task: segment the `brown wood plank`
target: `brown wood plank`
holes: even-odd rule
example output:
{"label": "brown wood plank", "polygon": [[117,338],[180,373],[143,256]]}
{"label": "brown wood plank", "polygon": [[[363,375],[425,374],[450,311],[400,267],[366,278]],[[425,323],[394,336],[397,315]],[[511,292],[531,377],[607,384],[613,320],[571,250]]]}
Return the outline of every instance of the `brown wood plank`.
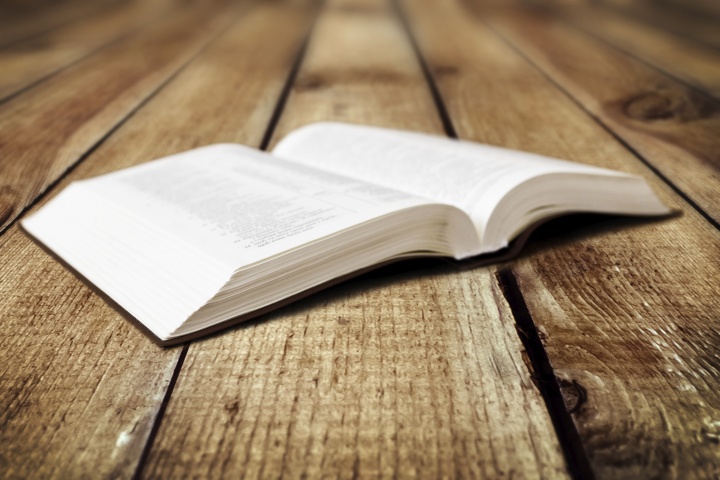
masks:
{"label": "brown wood plank", "polygon": [[[292,130],[308,123],[328,119],[393,128],[401,128],[431,133],[442,132],[442,124],[426,83],[422,79],[417,61],[410,50],[404,32],[398,27],[385,0],[331,1],[326,18],[316,37],[313,55],[308,56],[293,87],[292,101],[283,115],[273,138],[273,145]],[[342,54],[343,47],[352,52],[352,58],[347,58]],[[330,42],[333,47],[321,48],[323,41]],[[376,41],[372,35],[380,36]],[[386,42],[388,48],[381,47]],[[403,102],[397,98],[407,98]]]}
{"label": "brown wood plank", "polygon": [[38,1],[16,2],[3,2],[0,6],[0,48],[18,41],[74,21],[80,20],[85,16],[102,9],[110,7],[121,2],[121,0],[103,0],[99,1],[67,0],[50,2],[39,0]]}
{"label": "brown wood plank", "polygon": [[14,44],[10,47],[0,50],[0,102],[10,96],[115,40],[144,24],[149,23],[162,12],[168,10],[167,0],[154,0],[149,2],[135,2],[128,4],[121,4],[103,10],[82,20]]}
{"label": "brown wood plank", "polygon": [[[3,325],[0,370],[0,476],[23,478],[110,478],[129,478],[136,468],[177,361],[180,349],[161,349],[62,266],[45,253],[14,225],[0,240],[0,315]],[[93,176],[203,144],[226,141],[259,144],[289,70],[289,66],[310,15],[300,5],[272,4],[250,11],[84,161],[54,191],[58,191],[73,180]]]}
{"label": "brown wood plank", "polygon": [[574,8],[557,8],[554,12],[585,30],[650,63],[680,79],[720,99],[720,50],[705,46],[640,22],[619,14],[615,11],[599,7],[594,4],[585,4]]}
{"label": "brown wood plank", "polygon": [[[684,38],[697,44],[712,48],[720,48],[720,33],[718,17],[706,15],[700,15],[672,5],[652,1],[634,0],[602,0],[598,2],[583,0],[569,2],[565,0],[513,0],[515,4],[529,3],[538,8],[563,9],[582,9],[596,6],[608,10],[612,10],[615,14],[626,17],[627,21],[635,21],[644,24],[648,27],[665,31]],[[467,3],[475,10],[479,3],[490,4],[486,2],[479,2],[475,0]]]}
{"label": "brown wood plank", "polygon": [[25,94],[14,98],[0,107],[0,179],[0,231],[41,193],[165,82],[232,21],[239,6],[220,3],[202,4],[184,9],[91,56],[53,77]]}
{"label": "brown wood plank", "polygon": [[[415,0],[404,2],[420,39],[421,45],[460,137],[632,172],[645,176],[667,204],[684,212],[681,216],[661,221],[608,219],[595,221],[569,219],[548,225],[541,237],[529,242],[526,253],[511,264],[533,320],[536,324],[596,474],[598,478],[653,478],[657,477],[712,478],[720,469],[720,450],[716,447],[720,414],[720,302],[718,298],[720,271],[720,234],[550,81],[481,23],[446,3]],[[624,70],[613,70],[614,75],[623,76]],[[492,18],[487,10],[482,18]]]}
{"label": "brown wood plank", "polygon": [[[565,477],[564,463],[546,410],[525,366],[513,319],[488,269],[460,273],[441,268],[413,273],[402,273],[358,279],[264,317],[258,321],[192,344],[144,472],[147,477],[170,478],[191,470],[210,477],[392,477]],[[418,65],[402,31],[384,1],[330,1],[319,21],[307,55],[279,124],[275,141],[290,129],[314,120],[343,120],[440,133],[442,126]]]}
{"label": "brown wood plank", "polygon": [[717,139],[720,128],[720,101],[690,88],[655,69],[600,41],[582,33],[561,21],[541,12],[518,9],[502,9],[484,15],[501,33],[589,111],[626,142],[716,221],[720,221],[720,153],[717,147]]}
{"label": "brown wood plank", "polygon": [[694,15],[710,18],[720,19],[720,3],[714,0],[663,0],[660,4],[672,7],[677,10],[684,11]]}
{"label": "brown wood plank", "polygon": [[693,40],[720,49],[720,31],[717,18],[707,18],[676,9],[660,8],[641,2],[629,2],[616,9],[624,14],[683,36]]}

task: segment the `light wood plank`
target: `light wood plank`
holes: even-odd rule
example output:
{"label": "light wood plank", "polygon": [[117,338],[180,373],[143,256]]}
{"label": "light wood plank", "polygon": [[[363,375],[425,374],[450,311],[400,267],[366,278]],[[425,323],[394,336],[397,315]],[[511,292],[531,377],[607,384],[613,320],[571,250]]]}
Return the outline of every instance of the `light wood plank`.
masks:
{"label": "light wood plank", "polygon": [[[593,222],[569,219],[549,225],[542,240],[532,240],[513,268],[531,314],[537,326],[594,469],[598,478],[712,477],[720,467],[717,439],[720,414],[720,327],[718,289],[720,274],[720,234],[570,99],[485,26],[449,4],[416,0],[406,1],[423,49],[460,137],[636,173],[645,176],[667,204],[684,212],[680,217],[657,221],[607,219]],[[580,42],[573,37],[564,39],[567,43]],[[623,76],[623,70],[615,70],[614,75]]]}
{"label": "light wood plank", "polygon": [[[305,124],[326,119],[396,128],[400,125],[406,129],[432,133],[442,132],[442,124],[431,98],[429,88],[422,80],[420,70],[403,32],[393,18],[389,3],[382,0],[329,1],[327,19],[320,25],[313,53],[306,59],[292,90],[292,100],[287,113],[283,115],[273,138],[273,145],[292,130]],[[343,50],[351,51],[351,59],[344,56]],[[332,45],[322,49],[322,41],[328,42]]]}
{"label": "light wood plank", "polygon": [[563,22],[541,13],[509,8],[485,14],[488,21],[564,89],[676,185],[716,221],[720,222],[720,158],[717,147],[717,139],[720,128],[720,101],[696,91],[639,61],[589,36],[580,33]]}
{"label": "light wood plank", "polygon": [[554,9],[555,13],[597,36],[669,73],[678,78],[716,97],[720,97],[720,50],[705,46],[640,22],[593,4],[587,4],[577,8]]}
{"label": "light wood plank", "polygon": [[168,10],[167,0],[155,0],[148,2],[134,2],[128,5],[122,4],[103,10],[82,20],[20,42],[0,51],[0,101],[35,83],[106,45],[144,24],[151,22],[162,12]]}
{"label": "light wood plank", "polygon": [[0,180],[0,231],[64,172],[75,163],[187,62],[205,45],[222,31],[236,15],[239,6],[208,3],[185,9],[90,57],[57,75],[26,94],[14,98],[0,107]]}
{"label": "light wood plank", "polygon": [[[22,233],[15,224],[0,240],[0,316],[3,324],[0,359],[0,470],[5,477],[71,478],[129,478],[135,471],[181,350],[160,348]],[[259,143],[288,73],[290,62],[310,15],[299,6],[272,4],[251,11],[209,48],[58,185],[56,192],[73,180],[93,176],[203,144],[221,142]]]}
{"label": "light wood plank", "polygon": [[[461,273],[440,269],[361,278],[223,334],[192,344],[144,473],[149,477],[176,477],[189,470],[211,477],[407,477],[565,477],[564,462],[547,413],[527,370],[509,309],[487,269]],[[314,120],[344,120],[441,133],[441,126],[429,92],[405,36],[384,1],[330,1],[320,19],[308,53],[279,124],[275,141],[290,129]]]}

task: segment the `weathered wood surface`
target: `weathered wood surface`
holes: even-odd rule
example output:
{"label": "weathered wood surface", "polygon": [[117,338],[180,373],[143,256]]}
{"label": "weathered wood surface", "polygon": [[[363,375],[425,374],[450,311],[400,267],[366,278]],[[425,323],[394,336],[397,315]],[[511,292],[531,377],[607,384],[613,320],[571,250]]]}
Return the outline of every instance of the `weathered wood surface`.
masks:
{"label": "weathered wood surface", "polygon": [[[129,478],[137,467],[182,349],[161,349],[102,300],[99,296],[43,251],[14,225],[0,239],[0,316],[2,323],[0,358],[0,478]],[[56,192],[73,180],[93,176],[206,143],[229,141],[258,144],[267,125],[310,16],[306,8],[270,5],[250,11],[103,144],[57,186]]]}
{"label": "weathered wood surface", "polygon": [[[171,478],[191,470],[210,477],[343,477],[511,477],[515,476],[564,478],[564,462],[548,414],[526,368],[510,311],[488,269],[466,272],[436,270],[357,280],[247,325],[191,345],[143,474],[150,478]],[[318,119],[338,119],[442,133],[442,126],[418,64],[399,24],[383,1],[329,1],[324,10],[274,137],[275,141],[290,129]]]}
{"label": "weathered wood surface", "polygon": [[720,222],[720,152],[717,147],[718,132],[720,132],[720,101],[693,89],[624,53],[588,35],[582,34],[564,22],[542,12],[516,8],[507,8],[484,13],[485,18],[520,51],[545,72],[584,107],[685,193],[716,222]]}
{"label": "weathered wood surface", "polygon": [[79,20],[86,16],[119,3],[122,0],[103,0],[91,2],[80,0],[62,0],[54,2],[49,2],[41,0],[22,2],[3,2],[0,6],[0,48],[71,22]]}
{"label": "weathered wood surface", "polygon": [[135,109],[225,28],[237,14],[238,5],[203,3],[180,11],[147,27],[56,75],[29,91],[0,106],[0,159],[0,226],[0,232],[29,204],[64,172],[79,160]]}
{"label": "weathered wood surface", "polygon": [[713,0],[655,0],[653,6],[669,7],[675,11],[686,12],[692,15],[720,20],[720,4]]}
{"label": "weathered wood surface", "polygon": [[167,0],[154,0],[147,2],[133,2],[129,4],[121,4],[100,11],[87,17],[41,35],[37,35],[0,50],[0,102],[80,59],[129,33],[142,25],[157,19],[158,15],[168,10]]}
{"label": "weathered wood surface", "polygon": [[389,2],[381,0],[329,1],[326,13],[314,38],[312,53],[305,60],[293,87],[290,102],[281,118],[270,147],[294,129],[311,122],[327,119],[442,134],[442,124],[427,84],[422,77],[420,66],[398,21],[394,16]]}
{"label": "weathered wood surface", "polygon": [[584,4],[573,8],[556,8],[553,12],[585,30],[603,39],[645,61],[652,64],[691,85],[712,95],[716,98],[720,98],[720,50],[712,47],[706,46],[641,22],[612,10],[592,4]]}
{"label": "weathered wood surface", "polygon": [[[391,270],[360,278],[255,321],[181,348],[160,349],[14,226],[0,235],[0,343],[0,477],[127,477],[138,471],[145,477],[203,476],[284,476],[580,477],[585,471],[562,460],[572,436],[560,426],[557,434],[532,378],[542,374],[533,354],[522,351],[528,331],[516,333],[515,321],[537,328],[565,397],[581,444],[574,451],[586,455],[599,478],[710,477],[719,475],[720,401],[719,235],[716,229],[653,174],[612,133],[624,137],[647,162],[671,156],[686,166],[665,175],[693,199],[697,192],[697,165],[698,153],[717,151],[715,110],[703,118],[619,120],[598,106],[605,100],[646,88],[663,75],[566,25],[529,10],[482,17],[504,34],[505,42],[468,10],[450,2],[407,0],[402,2],[458,136],[634,172],[649,178],[664,200],[684,214],[661,221],[571,219],[553,223],[510,265],[462,271],[428,264],[421,270]],[[314,10],[302,2],[198,3],[108,45],[0,106],[0,203],[6,224],[50,186],[52,196],[74,179],[89,177],[207,143],[238,142],[258,146],[274,123],[273,114]],[[407,39],[385,1],[329,1],[270,142],[313,120],[339,120],[442,133],[443,123]],[[113,18],[113,1],[83,12],[74,0],[52,7],[62,22],[44,14],[9,33],[58,27],[45,38],[57,39],[86,28],[90,39],[103,37],[80,17]],[[647,30],[626,42],[650,56]],[[711,80],[692,49],[693,79]],[[696,37],[711,45],[713,30],[698,28]],[[634,3],[617,6],[617,12],[643,7]],[[662,143],[663,152],[643,150]]]}
{"label": "weathered wood surface", "polygon": [[720,48],[720,29],[718,29],[718,21],[717,17],[698,15],[694,13],[685,11],[680,8],[668,8],[662,5],[651,6],[643,2],[627,2],[616,9],[620,12],[641,21],[706,45]]}
{"label": "weathered wood surface", "polygon": [[[720,427],[720,302],[718,298],[720,271],[720,234],[569,98],[483,24],[468,17],[466,11],[433,2],[406,1],[407,7],[451,118],[460,137],[516,148],[640,174],[647,178],[666,203],[683,211],[682,216],[659,222],[609,220],[574,224],[571,220],[551,224],[542,239],[531,242],[526,253],[512,267],[532,317],[536,323],[586,449],[598,478],[650,478],[654,477],[711,478],[720,471],[720,451],[716,445]],[[569,34],[563,42],[573,44],[582,42]],[[482,18],[493,20],[487,11]]]}

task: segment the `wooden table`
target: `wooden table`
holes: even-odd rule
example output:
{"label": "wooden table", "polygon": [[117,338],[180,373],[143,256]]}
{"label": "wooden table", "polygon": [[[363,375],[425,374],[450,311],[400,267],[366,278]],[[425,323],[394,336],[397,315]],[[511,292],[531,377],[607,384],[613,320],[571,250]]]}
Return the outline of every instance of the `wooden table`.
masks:
{"label": "wooden table", "polygon": [[[0,11],[0,323],[0,478],[197,477],[327,477],[716,478],[720,476],[720,65],[720,13],[715,1],[666,1],[518,4],[485,1],[377,0],[182,2],[175,0],[29,2],[4,3]],[[292,129],[315,120],[338,120],[443,134],[624,170],[645,176],[667,204],[683,213],[667,220],[574,217],[551,223],[535,236],[519,258],[506,264],[460,270],[430,265],[385,271],[356,279],[237,328],[175,348],[160,348],[22,233],[17,222],[71,182],[208,143],[235,142],[267,148]]]}

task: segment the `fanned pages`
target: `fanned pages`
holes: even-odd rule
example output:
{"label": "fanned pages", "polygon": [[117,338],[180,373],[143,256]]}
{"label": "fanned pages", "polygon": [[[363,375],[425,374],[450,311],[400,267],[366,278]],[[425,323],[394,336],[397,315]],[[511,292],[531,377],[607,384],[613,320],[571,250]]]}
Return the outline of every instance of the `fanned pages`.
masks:
{"label": "fanned pages", "polygon": [[334,123],[319,123],[293,131],[269,154],[239,145],[225,144],[208,146],[88,180],[74,182],[39,211],[22,222],[24,228],[148,328],[163,343],[176,342],[264,312],[335,281],[391,261],[415,256],[443,256],[462,259],[500,251],[514,238],[537,221],[563,213],[592,212],[659,216],[668,212],[641,177],[511,150],[414,133]]}

